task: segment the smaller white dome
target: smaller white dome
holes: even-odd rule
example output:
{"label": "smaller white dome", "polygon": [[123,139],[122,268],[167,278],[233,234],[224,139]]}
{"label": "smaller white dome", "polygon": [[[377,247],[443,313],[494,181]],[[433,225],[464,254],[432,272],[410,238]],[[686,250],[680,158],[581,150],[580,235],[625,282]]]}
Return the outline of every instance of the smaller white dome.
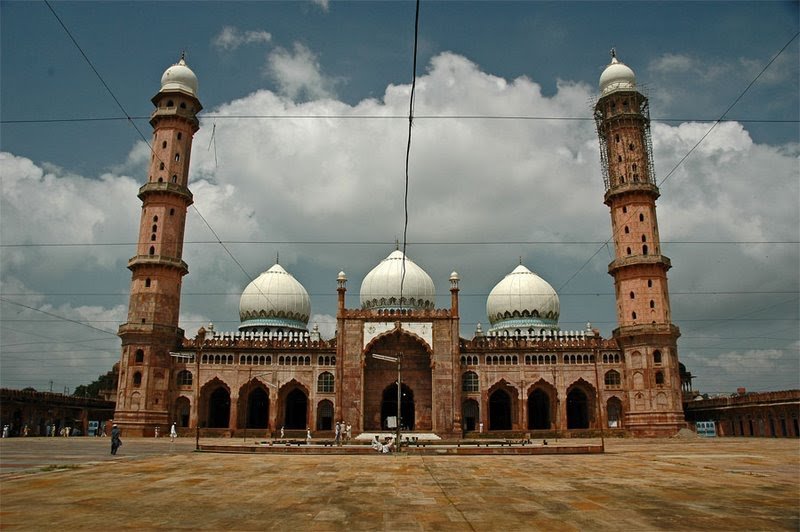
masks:
{"label": "smaller white dome", "polygon": [[268,270],[260,275],[246,287],[240,299],[240,330],[255,328],[282,328],[302,330],[306,330],[311,308],[309,295],[305,288],[289,273],[280,264],[275,264]]}
{"label": "smaller white dome", "polygon": [[178,91],[190,94],[196,98],[198,97],[198,81],[196,75],[187,65],[182,55],[180,61],[166,69],[161,79],[161,88],[160,92],[171,91]]}
{"label": "smaller white dome", "polygon": [[560,305],[557,293],[549,283],[523,265],[520,264],[494,287],[487,299],[487,314],[491,324],[490,333],[505,330],[514,330],[518,329],[526,332],[530,329],[537,331],[544,329],[551,330],[558,330],[558,321],[560,310]]}
{"label": "smaller white dome", "polygon": [[600,77],[599,86],[601,95],[609,94],[617,90],[631,90],[636,88],[636,81],[634,71],[627,66],[619,61],[616,56],[616,52],[612,49],[612,58],[611,62],[605,69]]}
{"label": "smaller white dome", "polygon": [[[431,277],[420,267],[407,257],[399,250],[395,250],[367,274],[362,282],[360,296],[362,308],[396,309],[401,306],[414,309],[432,309],[435,305],[435,288]],[[405,263],[405,276],[402,282],[402,302],[400,297],[401,281],[403,274],[403,263]]]}

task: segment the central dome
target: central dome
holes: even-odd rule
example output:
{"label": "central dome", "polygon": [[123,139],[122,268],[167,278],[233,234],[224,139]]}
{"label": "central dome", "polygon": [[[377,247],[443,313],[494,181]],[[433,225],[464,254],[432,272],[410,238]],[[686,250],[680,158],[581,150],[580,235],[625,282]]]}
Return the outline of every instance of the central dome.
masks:
{"label": "central dome", "polygon": [[[397,309],[401,307],[415,309],[432,309],[435,305],[435,288],[431,277],[421,268],[399,250],[395,250],[365,276],[361,286],[360,298],[363,309]],[[405,264],[405,277],[402,283],[402,300],[401,297],[401,279],[403,275],[403,264]]]}
{"label": "central dome", "polygon": [[487,300],[487,313],[491,326],[490,333],[507,330],[526,334],[543,330],[558,330],[558,321],[560,306],[558,295],[550,284],[532,271],[520,264],[493,288]]}
{"label": "central dome", "polygon": [[244,331],[295,330],[306,331],[310,313],[310,299],[307,291],[298,281],[279,264],[275,264],[271,268],[264,272],[246,287],[240,299],[240,316],[241,324],[238,329]]}

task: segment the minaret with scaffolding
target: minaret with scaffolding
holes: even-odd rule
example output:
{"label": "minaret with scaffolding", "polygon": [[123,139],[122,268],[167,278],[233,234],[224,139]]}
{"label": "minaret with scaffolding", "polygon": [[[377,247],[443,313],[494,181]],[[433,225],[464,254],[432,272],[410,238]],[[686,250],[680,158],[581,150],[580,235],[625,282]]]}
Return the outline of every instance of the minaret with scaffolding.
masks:
{"label": "minaret with scaffolding", "polygon": [[634,433],[645,435],[673,434],[684,425],[677,344],[680,331],[671,321],[667,274],[671,266],[670,259],[662,254],[656,214],[656,201],[660,194],[656,181],[653,162],[648,99],[637,87],[634,72],[616,58],[616,52],[612,50],[612,60],[600,77],[600,95],[594,107],[594,114],[599,140],[605,193],[604,202],[610,208],[615,256],[607,269],[614,279],[618,328],[612,333],[623,352],[625,360],[628,400],[625,406],[625,426]]}

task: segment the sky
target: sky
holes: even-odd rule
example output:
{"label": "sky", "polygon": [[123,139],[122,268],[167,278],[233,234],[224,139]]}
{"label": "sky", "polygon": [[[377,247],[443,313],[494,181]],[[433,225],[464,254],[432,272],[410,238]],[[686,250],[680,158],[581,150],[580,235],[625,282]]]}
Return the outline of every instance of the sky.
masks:
{"label": "sky", "polygon": [[[334,335],[337,273],[344,269],[348,278],[347,307],[358,307],[361,280],[404,236],[404,173],[414,36],[413,2],[50,2],[0,2],[0,386],[62,392],[93,381],[120,359],[118,326],[126,320],[130,279],[127,262],[135,253],[141,203],[135,194],[146,180],[151,130],[148,119],[163,71],[184,52],[198,79],[203,110],[191,157],[190,186],[196,203],[188,211],[184,258],[191,272],[184,278],[180,325],[189,337],[211,321],[217,330],[234,331],[238,325],[238,302],[246,285],[278,260],[311,295],[312,319],[326,338]],[[598,80],[613,46],[649,97],[656,178],[661,192],[657,209],[662,248],[674,267],[668,272],[673,321],[681,330],[679,358],[695,377],[694,388],[708,394],[800,388],[800,120],[798,2],[422,2],[420,9],[415,101],[408,189],[408,256],[433,277],[439,307],[449,307],[449,273],[460,273],[461,336],[471,338],[478,323],[487,330],[486,296],[521,261],[559,291],[562,330],[580,330],[590,323],[608,337],[616,325],[613,279],[607,274],[611,229],[592,114]]]}

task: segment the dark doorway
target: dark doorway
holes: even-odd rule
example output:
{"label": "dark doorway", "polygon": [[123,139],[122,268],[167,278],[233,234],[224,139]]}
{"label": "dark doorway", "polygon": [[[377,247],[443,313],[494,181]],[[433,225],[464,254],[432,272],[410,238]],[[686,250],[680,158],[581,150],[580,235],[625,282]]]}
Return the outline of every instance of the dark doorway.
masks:
{"label": "dark doorway", "polygon": [[477,429],[479,421],[479,407],[477,401],[473,399],[464,401],[462,409],[462,414],[463,432],[471,432]]}
{"label": "dark doorway", "polygon": [[247,409],[247,428],[267,428],[269,416],[269,398],[267,392],[261,388],[257,388],[249,394]]}
{"label": "dark doorway", "polygon": [[589,427],[588,402],[587,397],[584,391],[578,388],[574,388],[567,396],[567,429],[585,429]]}
{"label": "dark doorway", "polygon": [[528,429],[537,430],[546,430],[550,429],[550,399],[547,393],[540,388],[536,388],[528,397]]}
{"label": "dark doorway", "polygon": [[622,403],[618,398],[612,397],[607,401],[607,426],[610,428],[618,428],[622,427]]}
{"label": "dark doorway", "polygon": [[[401,389],[402,396],[401,401],[401,416],[400,425],[403,430],[414,430],[415,418],[415,409],[413,393],[407,385],[402,384]],[[394,383],[384,389],[381,405],[381,421],[382,429],[387,429],[391,428],[387,424],[387,418],[397,416],[397,384]]]}
{"label": "dark doorway", "polygon": [[318,403],[317,412],[317,430],[332,430],[333,426],[333,404],[328,400],[323,400]]}
{"label": "dark doorway", "polygon": [[209,401],[209,405],[208,428],[228,428],[229,424],[230,408],[230,396],[227,390],[222,387],[218,387],[211,395]]}
{"label": "dark doorway", "polygon": [[175,421],[179,427],[189,427],[190,415],[190,404],[188,399],[184,397],[180,397],[176,402],[175,411]]}
{"label": "dark doorway", "polygon": [[302,390],[296,388],[288,393],[285,400],[285,409],[284,424],[285,428],[294,430],[307,428],[307,398],[305,394]]}
{"label": "dark doorway", "polygon": [[489,401],[489,430],[511,430],[512,426],[511,398],[507,392],[503,390],[497,390],[491,394]]}

